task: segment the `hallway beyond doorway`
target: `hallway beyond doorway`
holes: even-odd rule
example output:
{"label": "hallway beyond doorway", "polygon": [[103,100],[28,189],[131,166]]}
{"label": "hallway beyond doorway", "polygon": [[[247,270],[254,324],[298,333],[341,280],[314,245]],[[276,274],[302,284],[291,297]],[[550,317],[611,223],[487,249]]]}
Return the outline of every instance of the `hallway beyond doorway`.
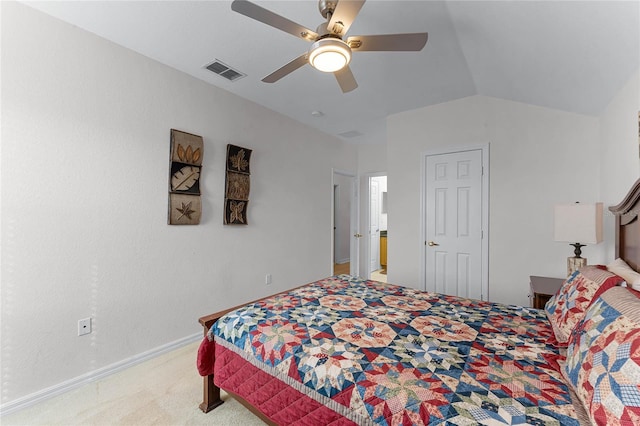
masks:
{"label": "hallway beyond doorway", "polygon": [[383,282],[387,283],[387,273],[386,269],[381,269],[371,272],[371,279],[377,281]]}
{"label": "hallway beyond doorway", "polygon": [[345,262],[347,263],[338,263],[334,264],[334,275],[347,274],[351,273],[350,272],[350,262]]}
{"label": "hallway beyond doorway", "polygon": [[[350,268],[350,262],[346,262],[348,263],[334,264],[334,275],[349,274]],[[387,282],[386,269],[381,269],[371,272],[371,279],[376,281]]]}

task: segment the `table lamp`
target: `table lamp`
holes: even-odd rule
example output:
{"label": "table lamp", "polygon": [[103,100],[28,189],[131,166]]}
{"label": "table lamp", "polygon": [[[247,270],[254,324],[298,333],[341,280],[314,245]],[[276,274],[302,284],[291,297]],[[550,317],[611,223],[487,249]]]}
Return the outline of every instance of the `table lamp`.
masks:
{"label": "table lamp", "polygon": [[576,270],[587,264],[587,259],[581,257],[581,248],[588,244],[596,244],[602,242],[603,203],[599,203],[590,204],[584,203],[564,204],[554,205],[554,240],[558,242],[568,242],[575,248],[573,257],[567,257],[567,275],[571,275]]}

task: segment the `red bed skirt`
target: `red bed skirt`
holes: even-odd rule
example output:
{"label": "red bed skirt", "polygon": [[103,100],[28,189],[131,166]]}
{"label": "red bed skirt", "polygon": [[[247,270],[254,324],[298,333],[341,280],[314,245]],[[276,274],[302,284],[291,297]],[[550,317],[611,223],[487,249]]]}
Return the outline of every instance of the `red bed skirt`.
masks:
{"label": "red bed skirt", "polygon": [[332,410],[244,360],[241,356],[214,342],[208,342],[215,345],[215,364],[214,383],[223,390],[232,392],[240,396],[274,422],[280,425],[298,424],[339,426],[356,424]]}

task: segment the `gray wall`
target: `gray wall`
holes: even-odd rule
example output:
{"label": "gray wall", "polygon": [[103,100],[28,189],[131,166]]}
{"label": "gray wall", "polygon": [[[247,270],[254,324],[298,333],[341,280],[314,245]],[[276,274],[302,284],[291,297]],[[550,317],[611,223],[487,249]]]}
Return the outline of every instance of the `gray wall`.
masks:
{"label": "gray wall", "polygon": [[[197,317],[329,275],[331,262],[331,168],[346,169],[357,161],[356,148],[231,94],[18,3],[2,1],[2,157],[1,253],[2,293],[2,403],[8,402],[200,332]],[[203,136],[205,145],[202,178],[203,220],[199,226],[167,226],[169,136],[171,127]],[[223,226],[224,170],[226,143],[253,148],[248,226]],[[94,333],[77,338],[77,320],[87,317],[94,318]],[[272,274],[274,284],[265,286],[266,273]]]}

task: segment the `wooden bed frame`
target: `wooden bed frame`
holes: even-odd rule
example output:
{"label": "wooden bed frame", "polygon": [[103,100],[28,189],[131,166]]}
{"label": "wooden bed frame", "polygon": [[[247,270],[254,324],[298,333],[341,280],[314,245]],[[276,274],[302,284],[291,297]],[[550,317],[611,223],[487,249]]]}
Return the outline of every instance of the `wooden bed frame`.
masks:
{"label": "wooden bed frame", "polygon": [[640,221],[639,217],[640,211],[640,179],[638,179],[621,202],[617,205],[608,208],[615,216],[615,249],[616,258],[623,258],[635,271],[640,270]]}
{"label": "wooden bed frame", "polygon": [[[631,188],[621,203],[608,208],[616,216],[615,233],[615,250],[616,258],[621,258],[636,270],[640,270],[640,179],[638,179]],[[206,413],[221,405],[224,401],[220,397],[220,388],[215,385],[213,375],[204,376],[203,393],[203,401],[200,405],[200,409]],[[213,324],[225,314],[241,307],[258,301],[259,299],[254,301],[199,318],[199,322],[203,327],[205,336]],[[227,392],[270,426],[276,424],[255,408],[243,398],[231,392]],[[292,290],[287,290],[278,294],[285,293]]]}

